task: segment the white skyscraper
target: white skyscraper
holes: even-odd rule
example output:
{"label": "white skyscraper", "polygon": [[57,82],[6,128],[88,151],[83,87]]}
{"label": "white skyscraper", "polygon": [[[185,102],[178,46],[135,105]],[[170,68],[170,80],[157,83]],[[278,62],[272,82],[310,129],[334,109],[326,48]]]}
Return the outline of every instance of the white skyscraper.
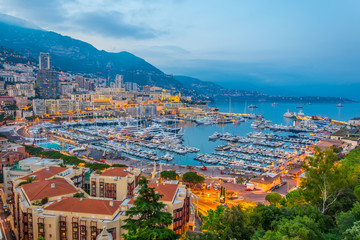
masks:
{"label": "white skyscraper", "polygon": [[121,75],[117,74],[115,80],[115,88],[122,88],[123,86],[123,75]]}
{"label": "white skyscraper", "polygon": [[40,71],[42,69],[50,69],[50,60],[49,53],[40,53],[39,60],[39,67]]}

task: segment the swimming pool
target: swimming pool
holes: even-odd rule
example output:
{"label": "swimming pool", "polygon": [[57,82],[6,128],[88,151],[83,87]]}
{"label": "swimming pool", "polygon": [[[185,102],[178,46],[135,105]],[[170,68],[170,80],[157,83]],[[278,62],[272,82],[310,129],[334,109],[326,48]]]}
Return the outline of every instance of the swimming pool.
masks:
{"label": "swimming pool", "polygon": [[[47,149],[51,149],[58,150],[58,151],[62,150],[61,148],[61,144],[58,142],[44,142],[46,143],[42,143],[36,144],[40,147]],[[67,142],[65,147],[67,151],[68,150],[73,148],[75,147],[69,144]]]}

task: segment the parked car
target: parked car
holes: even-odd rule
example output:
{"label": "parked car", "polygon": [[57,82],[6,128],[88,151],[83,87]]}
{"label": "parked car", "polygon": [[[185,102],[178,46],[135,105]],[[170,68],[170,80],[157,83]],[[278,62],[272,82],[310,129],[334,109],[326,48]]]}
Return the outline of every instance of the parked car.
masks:
{"label": "parked car", "polygon": [[281,182],[280,185],[281,186],[286,185],[288,183],[284,181],[285,182]]}

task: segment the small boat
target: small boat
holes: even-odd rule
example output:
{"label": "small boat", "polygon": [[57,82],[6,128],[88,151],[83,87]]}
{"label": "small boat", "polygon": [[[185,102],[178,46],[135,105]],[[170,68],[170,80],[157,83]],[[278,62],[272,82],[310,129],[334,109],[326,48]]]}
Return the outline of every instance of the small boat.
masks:
{"label": "small boat", "polygon": [[276,102],[272,103],[272,106],[277,106],[278,104],[279,103],[274,103]]}
{"label": "small boat", "polygon": [[341,103],[340,103],[335,106],[337,107],[343,107],[345,106]]}
{"label": "small boat", "polygon": [[300,108],[299,109],[304,107],[300,106],[296,106],[296,108]]}
{"label": "small boat", "polygon": [[254,105],[250,105],[247,107],[253,109],[254,108],[258,108],[258,106]]}

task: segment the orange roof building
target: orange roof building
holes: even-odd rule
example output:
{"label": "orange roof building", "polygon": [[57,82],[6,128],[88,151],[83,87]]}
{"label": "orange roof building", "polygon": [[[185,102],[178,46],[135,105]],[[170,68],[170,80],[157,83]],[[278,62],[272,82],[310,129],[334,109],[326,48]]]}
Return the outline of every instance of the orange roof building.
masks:
{"label": "orange roof building", "polygon": [[32,202],[36,200],[40,200],[46,197],[50,200],[60,196],[67,196],[67,195],[71,196],[79,190],[73,185],[66,180],[62,178],[57,178],[59,179],[51,179],[34,182],[21,185],[21,189],[22,188],[24,193],[29,201]]}
{"label": "orange roof building", "polygon": [[44,210],[51,211],[65,212],[78,213],[90,214],[109,215],[111,216],[118,212],[120,206],[122,202],[118,201],[98,199],[78,198],[73,198],[65,197],[58,201],[57,201],[44,208]]}
{"label": "orange roof building", "polygon": [[54,177],[68,170],[70,168],[55,166],[51,166],[47,167],[40,169],[37,171],[23,177],[19,178],[19,180],[26,180],[30,177],[34,178],[34,181],[39,181]]}
{"label": "orange roof building", "polygon": [[121,167],[111,167],[98,174],[95,172],[93,172],[90,177],[90,192],[91,196],[95,197],[99,197],[110,198],[114,200],[122,201],[127,198],[131,198],[134,194],[134,190],[139,180],[140,176],[140,169],[136,168],[128,167],[129,168]]}
{"label": "orange roof building", "polygon": [[[147,185],[155,190],[159,194],[163,196],[159,200],[165,204],[166,204],[166,211],[173,215],[173,224],[168,227],[172,229],[176,232],[180,234],[184,233],[188,229],[188,225],[190,217],[190,192],[185,185],[176,183],[168,183],[162,182],[164,183],[150,183]],[[136,198],[136,194],[135,197],[130,200],[129,203],[130,206],[133,205]]]}

